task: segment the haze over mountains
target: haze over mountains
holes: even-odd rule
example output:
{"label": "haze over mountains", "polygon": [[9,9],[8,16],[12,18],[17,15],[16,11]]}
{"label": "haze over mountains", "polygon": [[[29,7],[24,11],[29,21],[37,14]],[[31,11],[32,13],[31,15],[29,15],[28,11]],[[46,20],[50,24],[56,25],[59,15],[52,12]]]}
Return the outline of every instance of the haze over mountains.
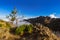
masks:
{"label": "haze over mountains", "polygon": [[[46,15],[52,18],[60,18],[59,16],[56,16],[56,13],[53,13],[49,15]],[[7,14],[2,16],[2,13],[0,16],[0,20],[1,19],[8,21],[10,21],[6,18]],[[22,19],[26,19],[33,18],[40,17],[38,16],[29,16],[31,17],[24,15],[26,17],[22,18]],[[17,15],[19,17],[23,15]],[[21,20],[21,19],[20,19],[20,20]]]}

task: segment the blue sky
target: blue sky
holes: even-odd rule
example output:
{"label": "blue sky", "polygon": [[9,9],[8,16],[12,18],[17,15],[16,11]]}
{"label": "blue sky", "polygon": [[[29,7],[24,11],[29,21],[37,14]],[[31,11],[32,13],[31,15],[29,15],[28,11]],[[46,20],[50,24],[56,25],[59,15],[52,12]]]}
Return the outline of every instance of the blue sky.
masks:
{"label": "blue sky", "polygon": [[10,14],[14,7],[16,7],[18,11],[18,14],[21,15],[22,14],[27,17],[31,17],[42,16],[48,16],[52,14],[58,16],[56,17],[60,17],[60,0],[0,0],[0,16],[5,16],[9,14]]}

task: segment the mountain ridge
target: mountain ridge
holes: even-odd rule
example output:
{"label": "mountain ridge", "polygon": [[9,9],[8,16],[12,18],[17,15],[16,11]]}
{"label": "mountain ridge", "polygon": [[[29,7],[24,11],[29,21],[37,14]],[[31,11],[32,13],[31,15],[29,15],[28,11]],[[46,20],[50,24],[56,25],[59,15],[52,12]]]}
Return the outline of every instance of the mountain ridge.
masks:
{"label": "mountain ridge", "polygon": [[39,17],[27,19],[24,19],[24,21],[26,21],[34,25],[36,25],[36,23],[40,23],[45,26],[49,28],[54,31],[60,31],[60,18],[52,18],[48,16],[39,16]]}

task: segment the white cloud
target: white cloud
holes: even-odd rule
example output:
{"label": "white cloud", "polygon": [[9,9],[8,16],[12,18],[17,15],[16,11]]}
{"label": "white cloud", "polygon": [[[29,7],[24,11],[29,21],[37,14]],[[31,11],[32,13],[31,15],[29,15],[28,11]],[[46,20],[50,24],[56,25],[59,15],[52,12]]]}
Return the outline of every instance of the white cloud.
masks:
{"label": "white cloud", "polygon": [[54,14],[53,14],[48,15],[52,18],[59,18]]}
{"label": "white cloud", "polygon": [[5,17],[7,16],[4,16],[0,15],[0,19],[7,21],[10,21]]}

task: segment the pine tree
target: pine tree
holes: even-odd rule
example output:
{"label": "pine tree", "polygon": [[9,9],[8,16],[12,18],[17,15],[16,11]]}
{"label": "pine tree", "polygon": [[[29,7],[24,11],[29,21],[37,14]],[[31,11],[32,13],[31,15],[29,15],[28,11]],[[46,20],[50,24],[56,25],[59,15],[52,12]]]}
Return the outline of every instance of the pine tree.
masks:
{"label": "pine tree", "polygon": [[11,12],[12,13],[7,16],[7,17],[10,21],[12,24],[13,24],[16,19],[17,15],[16,16],[17,12],[16,8],[13,8],[15,9]]}
{"label": "pine tree", "polygon": [[11,15],[10,13],[7,17],[13,25],[14,21],[15,23],[15,25],[18,26],[18,22],[21,22],[20,18],[24,18],[24,16],[20,17],[17,15],[17,11],[16,8],[14,8],[11,13]]}

